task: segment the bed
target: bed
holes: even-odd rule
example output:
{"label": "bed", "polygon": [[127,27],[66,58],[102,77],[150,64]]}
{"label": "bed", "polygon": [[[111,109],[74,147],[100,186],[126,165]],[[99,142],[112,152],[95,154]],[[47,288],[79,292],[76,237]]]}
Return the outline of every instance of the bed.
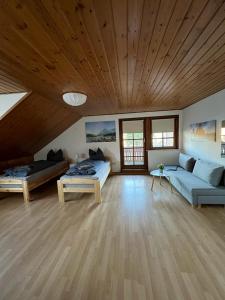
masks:
{"label": "bed", "polygon": [[101,190],[111,170],[111,165],[109,160],[105,161],[92,161],[92,162],[95,166],[95,168],[96,174],[92,175],[85,175],[79,176],[81,175],[72,176],[64,175],[57,181],[58,191],[58,195],[60,203],[64,203],[65,202],[64,193],[94,193],[95,195],[95,199],[97,203],[101,203]]}
{"label": "bed", "polygon": [[28,176],[22,177],[5,176],[1,175],[0,178],[0,192],[4,193],[9,192],[23,193],[24,201],[25,203],[29,203],[30,199],[30,191],[38,187],[52,179],[62,174],[67,170],[69,166],[67,161],[63,161],[57,162],[52,165],[32,174]]}

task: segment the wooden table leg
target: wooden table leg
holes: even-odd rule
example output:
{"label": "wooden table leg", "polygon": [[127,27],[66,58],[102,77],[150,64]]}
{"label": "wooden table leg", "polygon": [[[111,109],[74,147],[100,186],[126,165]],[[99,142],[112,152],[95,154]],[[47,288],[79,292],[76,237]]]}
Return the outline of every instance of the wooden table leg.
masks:
{"label": "wooden table leg", "polygon": [[151,188],[151,192],[153,190],[154,180],[155,177],[153,176]]}
{"label": "wooden table leg", "polygon": [[161,175],[160,178],[160,185],[162,185],[161,180]]}

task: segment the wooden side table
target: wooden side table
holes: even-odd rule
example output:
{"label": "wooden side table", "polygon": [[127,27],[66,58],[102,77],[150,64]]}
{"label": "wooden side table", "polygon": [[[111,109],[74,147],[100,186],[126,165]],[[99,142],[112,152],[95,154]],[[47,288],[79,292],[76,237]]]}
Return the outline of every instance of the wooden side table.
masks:
{"label": "wooden side table", "polygon": [[153,189],[155,178],[155,177],[159,177],[160,179],[160,185],[162,185],[161,180],[162,176],[163,177],[167,178],[170,184],[171,189],[171,193],[173,191],[172,189],[172,185],[170,180],[170,176],[167,172],[163,170],[163,172],[161,172],[161,171],[157,169],[158,170],[154,170],[150,172],[150,175],[154,176],[153,177],[151,188],[152,191]]}

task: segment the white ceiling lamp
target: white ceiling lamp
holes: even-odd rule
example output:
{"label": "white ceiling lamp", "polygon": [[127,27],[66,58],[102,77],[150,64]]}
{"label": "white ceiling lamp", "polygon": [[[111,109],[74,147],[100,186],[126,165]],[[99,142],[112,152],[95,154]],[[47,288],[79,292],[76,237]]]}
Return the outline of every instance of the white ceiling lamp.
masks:
{"label": "white ceiling lamp", "polygon": [[64,103],[65,101],[68,105],[75,106],[79,106],[85,103],[87,98],[87,95],[81,93],[73,92],[63,93],[63,97]]}

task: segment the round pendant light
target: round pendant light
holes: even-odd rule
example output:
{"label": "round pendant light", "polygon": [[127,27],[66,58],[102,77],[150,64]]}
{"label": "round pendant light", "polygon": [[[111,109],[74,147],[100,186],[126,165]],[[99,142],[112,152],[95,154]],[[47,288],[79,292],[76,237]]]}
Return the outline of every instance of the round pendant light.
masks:
{"label": "round pendant light", "polygon": [[63,93],[63,97],[64,103],[65,101],[68,105],[75,106],[79,106],[85,103],[87,98],[87,95],[81,93],[73,92]]}

